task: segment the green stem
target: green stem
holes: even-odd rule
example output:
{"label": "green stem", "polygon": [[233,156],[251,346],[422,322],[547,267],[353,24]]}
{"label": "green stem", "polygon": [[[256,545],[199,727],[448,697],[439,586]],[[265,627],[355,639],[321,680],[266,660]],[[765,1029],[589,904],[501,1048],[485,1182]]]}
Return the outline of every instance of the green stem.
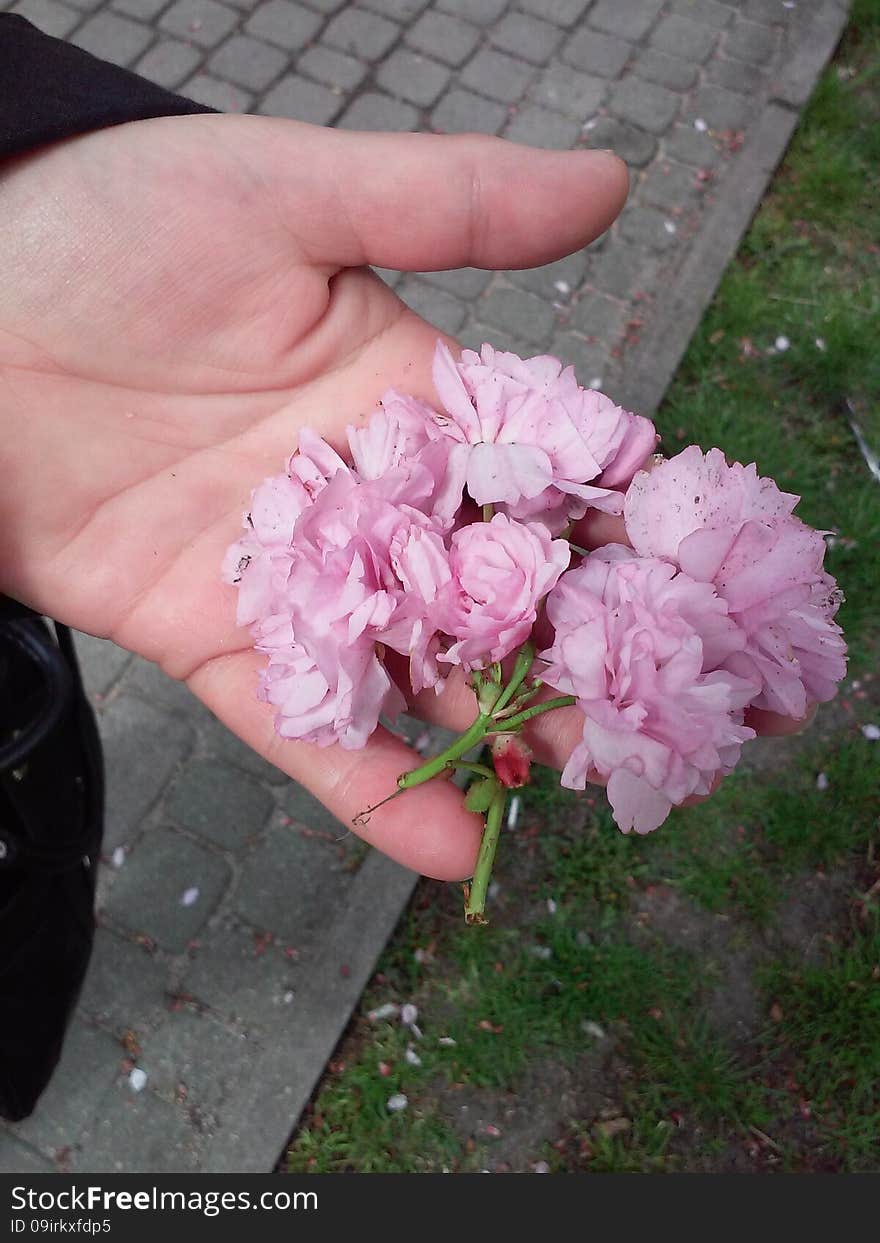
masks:
{"label": "green stem", "polygon": [[493,769],[481,764],[468,762],[461,760],[453,760],[448,762],[450,766],[456,769],[473,773],[488,778],[495,778],[496,775]]}
{"label": "green stem", "polygon": [[493,799],[488,811],[485,829],[482,836],[477,863],[470,887],[466,890],[465,919],[468,924],[485,924],[487,921],[484,914],[486,899],[494,860],[499,840],[507,793],[506,789],[501,788]]}
{"label": "green stem", "polygon": [[514,731],[527,721],[543,713],[560,708],[576,704],[576,696],[567,695],[548,700],[528,708],[517,715],[503,722],[503,733]]}
{"label": "green stem", "polygon": [[528,674],[535,659],[535,648],[528,640],[518,651],[511,678],[493,707],[493,715],[499,713],[510,701],[519,689]]}
{"label": "green stem", "polygon": [[484,737],[492,723],[490,716],[480,713],[467,731],[458,738],[444,751],[420,767],[402,774],[397,780],[398,790],[404,790],[422,784],[443,772],[451,762],[457,760]]}

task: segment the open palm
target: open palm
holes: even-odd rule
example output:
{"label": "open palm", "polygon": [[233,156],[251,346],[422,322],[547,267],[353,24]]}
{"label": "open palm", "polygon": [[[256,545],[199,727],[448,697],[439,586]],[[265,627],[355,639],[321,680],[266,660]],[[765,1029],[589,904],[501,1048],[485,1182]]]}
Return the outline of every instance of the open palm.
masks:
{"label": "open palm", "polygon": [[[383,796],[415,758],[403,743],[380,729],[361,753],[277,739],[270,710],[253,697],[260,658],[234,623],[234,593],[219,582],[219,565],[255,484],[278,469],[306,423],[341,447],[346,425],[366,416],[389,385],[431,397],[430,363],[437,332],[411,312],[364,265],[417,269],[532,266],[577,249],[606,228],[626,197],[626,170],[608,153],[546,153],[483,138],[350,134],[271,119],[208,115],[135,122],[83,136],[0,166],[3,283],[0,289],[0,407],[3,465],[0,589],[77,629],[110,638],[181,679],[247,743],[317,795],[343,822]],[[448,783],[433,783],[375,814],[364,835],[405,865],[441,878],[470,873],[481,826]],[[463,687],[457,686],[435,706],[450,724],[468,723]],[[552,732],[568,728],[562,719],[543,728],[541,759],[564,759]]]}

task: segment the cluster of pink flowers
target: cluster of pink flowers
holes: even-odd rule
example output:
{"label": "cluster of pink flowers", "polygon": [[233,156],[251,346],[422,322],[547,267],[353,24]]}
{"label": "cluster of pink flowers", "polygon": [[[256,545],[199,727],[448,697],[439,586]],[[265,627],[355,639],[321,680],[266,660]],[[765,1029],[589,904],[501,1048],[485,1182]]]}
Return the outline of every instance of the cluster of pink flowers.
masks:
{"label": "cluster of pink flowers", "polygon": [[[657,442],[652,423],[577,385],[573,369],[548,356],[524,360],[486,345],[457,359],[439,342],[433,364],[437,406],[391,391],[363,426],[348,429],[349,462],[306,428],[285,472],[255,489],[243,536],[226,553],[224,579],[238,586],[238,623],[251,628],[257,648],[268,655],[258,694],[275,708],[281,736],[352,749],[363,747],[382,715],[394,718],[405,698],[387,668],[389,651],[407,658],[411,691],[441,690],[451,667],[480,671],[516,652],[529,637],[541,609],[553,628],[553,642],[540,654],[542,682],[576,699],[584,730],[562,774],[562,785],[580,789],[596,773],[604,781],[620,829],[650,832],[687,796],[708,793],[716,774],[730,772],[754,731],[743,722],[749,705],[802,718],[811,702],[831,699],[845,670],[845,644],[833,618],[841,597],[823,568],[824,538],[791,514],[798,499],[713,449],[705,455],[695,446],[644,471]],[[564,537],[590,507],[623,517],[630,547],[612,543],[582,558]]]}

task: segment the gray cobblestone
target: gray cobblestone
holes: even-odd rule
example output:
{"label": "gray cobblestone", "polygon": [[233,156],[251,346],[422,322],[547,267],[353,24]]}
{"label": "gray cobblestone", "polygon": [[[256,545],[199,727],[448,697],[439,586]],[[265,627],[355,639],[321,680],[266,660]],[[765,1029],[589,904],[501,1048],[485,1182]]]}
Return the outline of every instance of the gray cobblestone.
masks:
{"label": "gray cobblestone", "polygon": [[[190,711],[194,706],[194,697],[184,682],[169,677],[155,663],[139,657],[133,657],[121,681],[121,686],[125,691],[134,690],[140,695],[170,709],[180,712]],[[226,104],[214,103],[205,98],[198,100],[209,106],[220,107],[224,110],[229,110]],[[196,75],[183,89],[188,93],[194,82],[198,83],[200,75]],[[218,88],[222,87],[228,90],[228,84],[214,81],[214,86]]]}
{"label": "gray cobblestone", "polygon": [[520,56],[523,60],[541,65],[546,62],[556,49],[562,38],[562,33],[557,27],[526,14],[509,13],[499,21],[498,25],[489,31],[489,37],[493,44],[513,55]]}
{"label": "gray cobblestone", "polygon": [[154,33],[143,26],[120,15],[107,11],[97,14],[86,21],[71,38],[72,43],[100,58],[123,67],[131,65],[145,50],[154,38]]}
{"label": "gray cobblestone", "polygon": [[449,70],[435,61],[404,48],[397,48],[378,69],[376,79],[378,84],[391,94],[426,108],[435,103],[448,83],[451,75]]}
{"label": "gray cobblestone", "polygon": [[367,72],[367,66],[359,60],[346,54],[320,44],[316,44],[305,51],[300,57],[297,63],[297,69],[332,88],[342,91],[351,91],[361,83]]}
{"label": "gray cobblestone", "polygon": [[569,149],[579,137],[581,130],[580,123],[536,105],[529,104],[518,109],[504,131],[504,136],[513,141],[533,146],[551,149]]}
{"label": "gray cobblestone", "polygon": [[[565,300],[580,286],[587,268],[587,257],[583,250],[540,268],[513,271],[508,274],[511,282],[553,302]],[[568,287],[567,291],[555,288],[557,282],[561,282]]]}
{"label": "gray cobblestone", "polygon": [[695,94],[690,106],[690,116],[704,119],[714,130],[741,129],[755,109],[753,100],[712,85],[707,85],[700,88]]}
{"label": "gray cobblestone", "polygon": [[541,352],[532,345],[519,339],[512,334],[496,326],[489,326],[474,317],[467,322],[458,336],[464,348],[469,348],[479,351],[483,343],[491,343],[496,350],[515,352],[526,358]]}
{"label": "gray cobblestone", "polygon": [[763,64],[770,60],[775,52],[777,40],[777,33],[763,25],[747,20],[737,20],[734,25],[725,35],[724,44],[725,51],[730,57],[754,64]]}
{"label": "gray cobblestone", "polygon": [[603,253],[592,259],[589,272],[589,283],[596,288],[618,299],[632,301],[639,295],[649,294],[653,290],[657,269],[657,258],[634,246],[616,243]]}
{"label": "gray cobblestone", "polygon": [[236,35],[226,40],[209,62],[210,69],[220,77],[253,91],[264,90],[281,73],[288,63],[288,56],[278,48],[247,36]]}
{"label": "gray cobblestone", "polygon": [[495,22],[502,14],[508,6],[510,0],[437,0],[437,8],[442,11],[464,17],[472,22],[485,26]]}
{"label": "gray cobblestone", "polygon": [[247,844],[265,826],[274,805],[271,795],[256,781],[233,769],[209,760],[192,760],[174,779],[164,803],[164,816],[173,822],[198,834],[229,850],[235,850]]}
{"label": "gray cobblestone", "polygon": [[693,168],[666,160],[659,160],[655,162],[640,188],[640,200],[673,213],[677,210],[691,205],[701,194],[701,185]]}
{"label": "gray cobblestone", "polygon": [[90,12],[100,7],[106,0],[69,0],[70,6],[83,12]]}
{"label": "gray cobblestone", "polygon": [[57,1166],[28,1146],[15,1140],[8,1132],[0,1131],[0,1170],[7,1174],[30,1175],[57,1173]]}
{"label": "gray cobblestone", "polygon": [[678,114],[682,102],[680,96],[662,87],[631,76],[612,87],[608,107],[616,115],[640,128],[659,135],[666,130]]}
{"label": "gray cobblestone", "polygon": [[746,0],[742,5],[743,13],[747,18],[770,25],[780,22],[783,17],[781,0]]}
{"label": "gray cobblestone", "polygon": [[[429,0],[362,0],[364,7],[379,14],[401,22],[409,22],[419,15],[428,6]],[[329,0],[338,10],[347,0]]]}
{"label": "gray cobblestone", "polygon": [[482,48],[464,68],[459,77],[462,83],[480,93],[504,103],[514,103],[522,97],[535,73],[534,67],[494,49]]}
{"label": "gray cobblestone", "polygon": [[582,121],[592,116],[602,102],[606,88],[605,81],[582,73],[559,62],[554,62],[543,73],[529,93],[538,104]]}
{"label": "gray cobblestone", "polygon": [[492,278],[490,273],[482,269],[466,268],[444,271],[421,273],[425,279],[462,298],[473,299],[479,296],[487,286]]}
{"label": "gray cobblestone", "polygon": [[281,938],[284,943],[299,951],[307,949],[325,917],[329,894],[333,905],[343,904],[353,876],[346,870],[336,851],[328,844],[306,836],[292,827],[273,826],[260,847],[250,855],[243,865],[234,903],[238,914],[256,927]]}
{"label": "gray cobblestone", "polygon": [[81,14],[53,0],[20,0],[9,11],[25,18],[46,34],[63,39],[82,19]]}
{"label": "gray cobblestone", "polygon": [[[197,935],[227,889],[231,878],[230,868],[222,858],[178,833],[165,827],[157,827],[149,830],[116,876],[104,909],[113,920],[133,932],[147,935],[161,947],[172,952],[179,952]],[[188,889],[198,889],[197,899],[190,905],[184,905],[182,898]]]}
{"label": "gray cobblestone", "polygon": [[103,696],[120,677],[132,659],[131,654],[120,648],[110,641],[96,638],[91,635],[75,632],[74,637],[75,645],[84,680],[90,691],[98,696]]}
{"label": "gray cobblestone", "polygon": [[205,48],[214,47],[232,31],[239,19],[235,11],[213,0],[178,0],[161,16],[159,23],[161,28]]}
{"label": "gray cobblestone", "polygon": [[259,111],[266,115],[285,117],[321,125],[329,123],[340,110],[344,102],[342,98],[327,88],[294,75],[287,75],[276,84],[263,99]]}
{"label": "gray cobblestone", "polygon": [[370,61],[376,60],[387,53],[400,36],[400,26],[380,16],[358,10],[347,8],[335,17],[324,31],[323,40],[349,54]]}
{"label": "gray cobblestone", "polygon": [[609,116],[599,118],[596,123],[586,132],[585,137],[591,147],[612,150],[629,165],[640,167],[648,163],[653,157],[657,149],[657,140],[645,131],[616,118]]}
{"label": "gray cobblestone", "polygon": [[674,126],[664,138],[664,151],[672,158],[697,167],[710,168],[718,162],[719,154],[716,142],[709,133],[698,131],[691,122]]}
{"label": "gray cobblestone", "polygon": [[652,44],[671,55],[675,55],[699,63],[706,59],[718,40],[718,32],[713,27],[673,14],[661,20],[651,36]]}
{"label": "gray cobblestone", "polygon": [[201,71],[181,87],[181,94],[199,103],[222,112],[231,113],[245,113],[251,110],[255,97],[229,82],[215,78]]}
{"label": "gray cobblestone", "polygon": [[662,252],[674,247],[678,242],[677,225],[675,233],[666,228],[671,222],[668,214],[646,206],[629,206],[620,218],[620,235],[628,243]]}
{"label": "gray cobblestone", "polygon": [[[346,4],[349,0],[305,0],[307,7],[313,9],[326,17],[334,14]],[[374,8],[373,0],[370,3],[367,7]]]}
{"label": "gray cobblestone", "polygon": [[480,31],[473,26],[451,15],[429,11],[424,14],[406,34],[406,41],[415,48],[453,66],[460,66],[472,53],[480,39]]}
{"label": "gray cobblestone", "polygon": [[135,69],[137,73],[155,83],[168,89],[177,89],[189,75],[201,59],[201,53],[185,43],[166,37],[153,45],[137,63]]}
{"label": "gray cobblestone", "polygon": [[150,22],[169,5],[169,0],[112,0],[111,6],[114,10],[141,21]]}
{"label": "gray cobblestone", "polygon": [[593,0],[517,0],[519,8],[536,16],[552,22],[563,27],[570,27],[581,19],[591,4]]}
{"label": "gray cobblestone", "polygon": [[411,309],[442,331],[452,335],[456,333],[466,318],[467,309],[464,304],[445,291],[420,280],[413,276],[407,276],[397,288],[398,294]]}
{"label": "gray cobblestone", "polygon": [[457,88],[446,94],[431,114],[431,124],[436,131],[446,133],[476,132],[494,134],[498,132],[507,119],[508,114],[505,108],[469,91]]}
{"label": "gray cobblestone", "polygon": [[618,76],[634,52],[632,45],[622,40],[595,31],[587,27],[579,31],[575,36],[564,43],[560,53],[563,59],[586,72],[608,78],[614,78]]}
{"label": "gray cobblestone", "polygon": [[86,1133],[88,1154],[85,1169],[90,1173],[138,1172],[156,1174],[185,1174],[199,1169],[200,1145],[198,1133],[190,1123],[182,1105],[170,1105],[147,1089],[139,1094],[134,1093],[126,1080],[111,1088],[101,1103],[100,1115],[94,1119]]}
{"label": "gray cobblestone", "polygon": [[600,30],[633,41],[641,39],[648,32],[663,7],[664,0],[600,0],[592,7],[588,16],[590,24]]}
{"label": "gray cobblestone", "polygon": [[526,291],[508,286],[495,286],[478,305],[480,317],[490,324],[498,326],[522,341],[539,344],[545,341],[553,331],[556,317],[552,308],[543,300]]}
{"label": "gray cobblestone", "polygon": [[106,762],[107,786],[105,849],[109,850],[128,841],[136,831],[143,817],[165,788],[172,774],[191,746],[192,734],[189,725],[129,696],[120,694],[102,715],[100,722]]}
{"label": "gray cobblestone", "polygon": [[253,1041],[244,1034],[232,1031],[209,1016],[185,1008],[168,1014],[162,1027],[143,1041],[138,1064],[146,1072],[150,1089],[172,1105],[184,1098],[187,1111],[196,1111],[202,1125],[216,1124],[224,1102],[239,1079],[241,1063],[251,1057]]}
{"label": "gray cobblestone", "polygon": [[290,51],[302,50],[314,37],[321,26],[321,18],[302,6],[286,0],[268,0],[255,10],[244,26],[245,32]]}
{"label": "gray cobblestone", "polygon": [[760,91],[765,79],[765,70],[761,67],[734,60],[726,60],[715,56],[707,64],[705,74],[707,83],[715,84],[737,93],[750,95]]}
{"label": "gray cobblestone", "polygon": [[226,924],[212,936],[210,944],[193,946],[184,967],[181,982],[182,990],[208,1006],[218,1015],[237,1024],[245,1030],[258,1032],[277,1023],[293,1000],[285,1001],[286,996],[297,989],[300,970],[297,961],[284,952],[285,947],[256,934],[252,928]]}
{"label": "gray cobblestone", "polygon": [[200,741],[199,752],[219,759],[226,765],[232,765],[263,781],[279,785],[286,785],[290,780],[283,771],[260,756],[243,742],[216,718],[206,710],[200,719]]}
{"label": "gray cobblestone", "polygon": [[93,952],[78,1008],[86,1015],[118,1037],[128,1030],[141,1034],[158,1023],[167,1008],[168,968],[145,947],[124,938],[106,928],[99,927],[96,931]]}
{"label": "gray cobblestone", "polygon": [[572,310],[569,322],[571,327],[581,333],[589,340],[603,344],[606,349],[618,341],[623,331],[625,317],[628,315],[628,309],[620,302],[587,289],[578,300]]}
{"label": "gray cobblestone", "polygon": [[698,73],[697,68],[693,63],[654,49],[648,48],[640,55],[635,65],[635,73],[642,79],[679,91],[689,88],[695,83]]}
{"label": "gray cobblestone", "polygon": [[[667,8],[674,13],[708,25],[717,30],[724,28],[730,20],[733,14],[733,10],[728,4],[716,3],[712,0],[668,0]],[[780,0],[768,0],[778,5]]]}
{"label": "gray cobblestone", "polygon": [[360,96],[345,112],[337,123],[340,128],[346,128],[355,130],[406,131],[418,129],[420,124],[419,112],[409,104],[395,99],[381,92],[369,92]]}
{"label": "gray cobblestone", "polygon": [[554,337],[549,348],[550,352],[561,358],[566,364],[574,367],[577,380],[582,387],[601,387],[608,369],[607,358],[607,347],[605,343],[599,344],[586,341],[583,337],[571,332],[563,332]]}

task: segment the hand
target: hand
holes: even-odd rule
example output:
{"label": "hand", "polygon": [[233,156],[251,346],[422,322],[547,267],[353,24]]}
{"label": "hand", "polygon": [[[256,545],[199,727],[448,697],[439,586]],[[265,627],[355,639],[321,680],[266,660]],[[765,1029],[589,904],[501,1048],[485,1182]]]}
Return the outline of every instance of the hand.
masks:
{"label": "hand", "polygon": [[[234,623],[234,593],[218,579],[223,552],[236,533],[252,487],[278,469],[307,423],[341,448],[346,424],[368,411],[389,385],[431,398],[430,363],[437,334],[362,265],[418,270],[473,266],[503,268],[541,265],[581,247],[607,227],[626,199],[627,177],[621,162],[606,153],[539,152],[484,138],[353,134],[257,117],[200,116],[135,122],[73,139],[0,166],[4,280],[0,289],[0,413],[4,462],[0,589],[75,628],[112,639],[181,679],[250,746],[318,796],[344,824],[391,789],[398,774],[419,762],[403,743],[380,729],[361,753],[283,741],[274,734],[271,711],[253,697],[261,658]],[[450,783],[432,783],[381,809],[363,832],[370,842],[413,869],[445,879],[471,871],[481,827]],[[448,721],[463,709],[463,695],[453,688],[434,705]],[[562,761],[561,720],[541,758]]]}

